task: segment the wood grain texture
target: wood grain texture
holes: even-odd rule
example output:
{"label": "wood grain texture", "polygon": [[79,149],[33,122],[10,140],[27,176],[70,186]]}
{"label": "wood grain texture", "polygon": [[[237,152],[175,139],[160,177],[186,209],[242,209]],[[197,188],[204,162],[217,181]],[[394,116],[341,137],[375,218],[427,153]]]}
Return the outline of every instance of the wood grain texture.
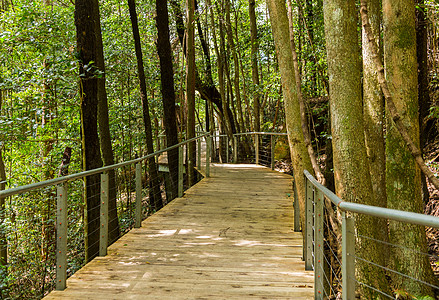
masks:
{"label": "wood grain texture", "polygon": [[302,259],[302,235],[293,231],[293,200],[287,195],[291,193],[291,177],[260,166],[224,164],[212,166],[210,178],[206,178],[185,192],[184,197],[176,199],[142,223],[142,227],[131,231],[110,247],[107,256],[96,258],[68,279],[66,291],[53,291],[44,299],[270,299],[313,299],[313,272],[305,271]]}

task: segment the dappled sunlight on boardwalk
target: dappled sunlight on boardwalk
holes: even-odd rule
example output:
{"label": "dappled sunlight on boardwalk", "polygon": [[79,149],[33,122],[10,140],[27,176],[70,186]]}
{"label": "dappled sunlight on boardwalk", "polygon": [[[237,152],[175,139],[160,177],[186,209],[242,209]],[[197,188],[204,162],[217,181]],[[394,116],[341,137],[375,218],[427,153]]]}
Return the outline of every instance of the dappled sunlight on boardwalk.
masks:
{"label": "dappled sunlight on boardwalk", "polygon": [[289,195],[291,191],[291,177],[260,166],[225,164],[212,166],[211,173],[212,177],[204,179],[186,192],[185,196],[172,202],[160,211],[143,222],[141,228],[134,229],[109,248],[107,257],[98,257],[79,271],[67,281],[68,288],[62,292],[54,291],[46,299],[313,299],[313,272],[304,271],[304,264],[301,260],[302,253],[301,234],[293,232],[293,203]]}

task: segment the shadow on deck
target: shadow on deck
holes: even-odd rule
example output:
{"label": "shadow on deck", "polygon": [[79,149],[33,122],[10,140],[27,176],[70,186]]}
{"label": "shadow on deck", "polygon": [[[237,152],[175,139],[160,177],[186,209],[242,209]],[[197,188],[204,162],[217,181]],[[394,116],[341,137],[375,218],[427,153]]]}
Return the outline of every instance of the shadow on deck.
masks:
{"label": "shadow on deck", "polygon": [[291,191],[291,177],[257,165],[212,164],[211,178],[206,178],[188,190],[183,198],[176,199],[158,212],[144,221],[141,228],[132,230],[109,248],[107,256],[96,258],[68,279],[66,291],[52,291],[45,299],[313,299],[313,272],[303,270],[301,233],[294,233],[293,200],[287,196]]}

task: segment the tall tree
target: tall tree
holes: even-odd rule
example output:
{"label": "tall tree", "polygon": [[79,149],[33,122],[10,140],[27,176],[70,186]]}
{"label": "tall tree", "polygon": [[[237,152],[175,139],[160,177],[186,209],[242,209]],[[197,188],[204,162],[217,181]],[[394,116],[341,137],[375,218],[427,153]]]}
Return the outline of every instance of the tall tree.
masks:
{"label": "tall tree", "polygon": [[[226,0],[225,7],[225,11],[226,23],[225,21],[228,44],[230,45],[230,49],[232,53],[232,55],[234,66],[234,79],[233,81],[236,99],[237,119],[237,129],[244,128],[244,119],[243,115],[240,88],[240,74],[239,61],[237,53],[236,45],[234,39],[232,29],[232,24],[230,10],[230,2]],[[243,129],[239,131],[244,131]]]}
{"label": "tall tree", "polygon": [[[324,18],[327,53],[330,95],[332,141],[334,160],[335,186],[337,195],[345,201],[364,204],[373,204],[373,197],[371,181],[368,164],[364,134],[357,134],[364,132],[364,125],[361,86],[361,67],[358,43],[357,26],[358,19],[354,0],[324,0]],[[376,264],[384,265],[383,255],[376,248],[376,243],[360,236],[376,237],[376,233],[383,229],[377,226],[376,219],[362,215],[356,214],[356,225],[358,233],[359,252],[361,257]],[[366,263],[358,262],[359,281],[383,291],[389,290],[385,275],[382,269]],[[363,289],[362,293],[366,299],[377,298],[381,296],[370,289]]]}
{"label": "tall tree", "polygon": [[[385,154],[384,131],[384,99],[380,87],[377,74],[377,70],[374,63],[372,49],[371,51],[366,33],[363,27],[362,34],[363,78],[363,96],[364,110],[365,138],[375,202],[376,206],[386,207],[387,203],[385,181]],[[368,0],[367,3],[371,28],[373,33],[376,37],[380,36],[381,12],[380,0]],[[380,39],[376,39],[376,47],[381,50]],[[382,50],[378,55],[382,56]]]}
{"label": "tall tree", "polygon": [[[285,113],[288,136],[292,163],[295,171],[294,174],[300,206],[300,212],[301,216],[305,215],[305,187],[303,177],[303,171],[306,170],[312,172],[312,167],[310,159],[308,155],[304,140],[301,123],[299,102],[298,104],[295,76],[292,53],[289,35],[289,30],[287,14],[284,0],[267,0],[267,4],[269,11],[270,18],[279,66],[282,84],[282,92],[284,97]],[[303,216],[300,221],[303,229],[305,227]]]}
{"label": "tall tree", "polygon": [[[96,66],[100,72],[98,75],[98,90],[97,94],[98,98],[98,123],[100,143],[104,166],[112,165],[115,163],[110,130],[109,121],[108,102],[106,88],[106,77],[105,70],[104,53],[101,28],[99,5],[99,0],[93,0],[96,8],[95,12],[97,15],[93,17],[96,19],[95,26],[97,48],[96,49]],[[109,216],[108,235],[108,243],[111,244],[119,238],[120,234],[119,221],[118,222],[116,197],[117,189],[115,188],[110,188],[109,193],[108,212]],[[116,181],[115,170],[111,170],[109,173],[109,187],[116,187]]]}
{"label": "tall tree", "polygon": [[[365,133],[365,140],[373,193],[370,205],[382,207],[387,207],[386,184],[386,178],[385,173],[386,165],[384,131],[384,98],[381,90],[373,57],[374,53],[370,46],[367,35],[363,27],[362,32],[363,82],[363,106]],[[380,27],[382,20],[380,0],[368,0],[367,5],[372,32],[376,37],[380,37]],[[388,230],[378,230],[375,235],[379,240],[388,242]],[[384,218],[375,220],[377,228],[387,228],[387,222]],[[376,251],[383,253],[388,251],[387,247],[382,243],[376,245]],[[380,49],[379,56],[382,57],[381,39],[375,41],[377,49]],[[386,258],[380,262],[385,265],[387,256],[381,257]]]}
{"label": "tall tree", "polygon": [[[7,265],[7,243],[5,231],[5,198],[0,197],[0,280],[2,280],[5,274],[1,274],[4,271],[2,267]],[[0,142],[0,192],[6,188],[6,171],[2,153],[4,145]],[[1,116],[3,97],[3,92],[4,91],[0,90],[0,114]],[[1,292],[0,296],[2,296]]]}
{"label": "tall tree", "polygon": [[420,135],[421,151],[426,144],[431,133],[436,131],[433,120],[425,120],[428,115],[431,104],[428,74],[428,57],[427,52],[428,50],[427,11],[425,0],[416,0],[415,2],[417,7],[416,12],[416,44],[418,68],[418,81],[419,109],[420,129],[421,137]]}
{"label": "tall tree", "polygon": [[313,147],[311,141],[311,135],[308,126],[308,122],[306,112],[305,104],[302,93],[302,87],[301,76],[299,68],[298,57],[296,50],[294,32],[293,22],[292,5],[291,0],[287,1],[288,10],[289,30],[291,47],[295,77],[296,84],[297,98],[299,103],[301,119],[301,124],[305,142],[307,149],[314,171],[320,183],[325,184],[325,179],[323,174],[320,169],[320,167],[317,162]]}
{"label": "tall tree", "polygon": [[[414,0],[383,0],[384,48],[384,58],[386,77],[389,83],[389,90],[393,98],[393,102],[402,121],[406,126],[407,133],[418,148],[420,144],[418,110],[418,98],[416,46],[415,17]],[[423,207],[421,181],[421,172],[412,156],[393,119],[387,117],[386,157],[387,155],[386,171],[388,206],[390,208],[422,213]],[[390,242],[404,246],[393,249],[392,256],[393,267],[397,271],[433,283],[433,274],[427,257],[423,255],[413,255],[413,250],[420,253],[428,253],[424,228],[416,225],[411,225],[391,221],[389,225],[390,229]],[[434,296],[431,288],[417,282],[394,274],[393,282],[397,288],[401,288],[412,294],[420,296],[429,295]],[[386,107],[389,117],[390,115],[388,102]]]}
{"label": "tall tree", "polygon": [[[213,87],[212,67],[210,54],[208,45],[204,36],[201,24],[201,16],[198,7],[198,1],[195,1],[195,6],[196,18],[197,28],[198,34],[203,52],[206,66],[205,65],[206,80],[206,84]],[[206,100],[205,107],[206,132],[210,132],[210,123],[209,102],[210,101]]]}
{"label": "tall tree", "polygon": [[249,14],[251,34],[251,55],[252,75],[252,79],[254,87],[253,99],[254,105],[254,131],[260,131],[260,100],[259,83],[258,60],[259,45],[258,38],[257,25],[255,9],[256,4],[254,0],[249,0]]}
{"label": "tall tree", "polygon": [[[135,0],[128,0],[129,11],[132,27],[137,63],[138,74],[140,89],[140,95],[142,103],[144,126],[146,141],[146,146],[148,154],[154,153],[151,121],[147,96],[146,80],[144,70],[143,60],[138,23]],[[158,210],[163,207],[163,203],[160,189],[160,185],[157,166],[155,160],[155,156],[148,159],[149,190],[150,188],[150,204],[153,210]]]}
{"label": "tall tree", "polygon": [[[157,15],[156,20],[158,40],[157,41],[157,50],[160,61],[161,88],[164,116],[164,123],[167,142],[167,146],[169,147],[178,143],[178,138],[176,118],[175,101],[174,78],[172,59],[172,55],[169,32],[169,18],[168,13],[167,0],[156,0],[156,9]],[[170,173],[171,191],[171,199],[177,197],[178,191],[178,149],[173,149],[168,151],[167,155]]]}
{"label": "tall tree", "polygon": [[[187,61],[186,85],[187,107],[187,139],[195,138],[195,18],[194,20],[195,5],[194,0],[187,0],[187,38],[186,49],[187,53],[186,57]],[[188,144],[188,181],[189,187],[195,183],[195,175],[196,175],[194,167],[196,158],[196,153],[195,142],[193,142]]]}
{"label": "tall tree", "polygon": [[[77,56],[79,60],[79,67],[81,112],[81,130],[83,161],[83,169],[89,170],[101,167],[102,163],[98,133],[97,122],[97,111],[98,101],[97,94],[98,88],[96,68],[94,62],[96,62],[96,51],[97,45],[95,28],[96,6],[96,2],[85,0],[77,0],[75,3],[75,18],[77,45]],[[85,235],[86,261],[90,261],[99,254],[99,241],[100,219],[99,213],[100,201],[98,195],[100,195],[100,175],[93,175],[85,178],[86,218]]]}
{"label": "tall tree", "polygon": [[[220,91],[213,85],[213,81],[208,78],[207,82],[203,82],[200,77],[199,73],[196,68],[195,73],[195,89],[199,92],[200,96],[203,100],[209,101],[215,104],[218,109],[219,114],[225,117],[232,116],[232,111],[231,113],[230,107],[226,106],[227,113],[224,113],[223,108],[226,105],[223,105]],[[181,12],[179,1],[175,0],[170,0],[170,3],[173,8],[175,16],[177,33],[180,41],[180,43],[183,47],[185,53],[184,37],[185,33],[183,15]],[[236,129],[233,118],[229,118],[226,122],[230,123],[230,128],[233,133],[236,133]],[[213,8],[209,0],[206,1],[208,7]],[[214,41],[216,40],[214,37]]]}

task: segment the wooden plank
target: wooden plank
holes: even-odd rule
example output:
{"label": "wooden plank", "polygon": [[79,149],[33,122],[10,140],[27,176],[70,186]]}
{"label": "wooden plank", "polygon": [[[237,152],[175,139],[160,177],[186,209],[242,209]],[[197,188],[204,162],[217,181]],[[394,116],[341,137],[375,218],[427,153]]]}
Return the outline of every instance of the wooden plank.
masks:
{"label": "wooden plank", "polygon": [[294,231],[294,210],[292,200],[287,195],[291,190],[291,177],[257,165],[212,165],[210,178],[206,178],[186,192],[184,197],[176,199],[154,215],[142,222],[142,227],[134,229],[108,248],[108,256],[96,258],[68,279],[66,291],[53,291],[45,299],[271,299],[313,299],[314,273],[305,270],[305,265],[302,261],[302,234]]}

